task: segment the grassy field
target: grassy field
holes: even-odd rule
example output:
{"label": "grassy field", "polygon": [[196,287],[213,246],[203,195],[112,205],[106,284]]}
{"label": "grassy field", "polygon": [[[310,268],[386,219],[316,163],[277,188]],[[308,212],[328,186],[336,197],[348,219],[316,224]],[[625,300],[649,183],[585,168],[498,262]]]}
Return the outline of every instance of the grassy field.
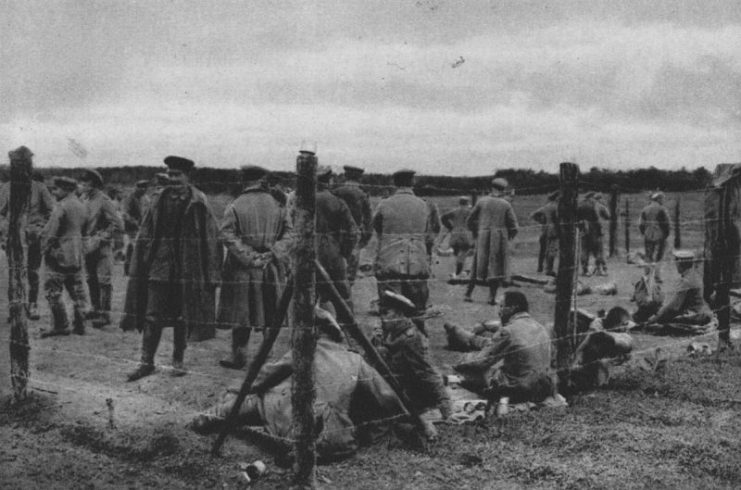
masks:
{"label": "grassy field", "polygon": [[[424,454],[394,443],[363,449],[354,459],[319,468],[323,488],[560,488],[738,488],[741,484],[741,429],[737,422],[741,391],[741,357],[736,352],[692,359],[683,354],[690,339],[636,335],[636,359],[615,372],[608,388],[570,398],[568,408],[510,414],[503,426],[441,426],[441,441]],[[38,331],[50,323],[45,302],[40,321],[31,323],[31,398],[19,407],[4,403],[0,409],[0,480],[6,488],[244,488],[237,463],[265,459],[271,472],[253,488],[285,488],[291,473],[276,466],[270,455],[243,438],[229,438],[219,459],[207,456],[212,438],[196,436],[184,427],[194,414],[216,402],[226,387],[240,383],[243,374],[217,366],[229,350],[229,331],[218,331],[216,339],[189,345],[185,361],[191,373],[181,378],[168,377],[172,333],[167,329],[157,356],[158,373],[133,384],[124,382],[126,372],[134,368],[139,357],[140,335],[111,327],[82,336],[40,339]],[[437,257],[433,265],[434,276],[430,281],[431,303],[445,307],[447,317],[428,321],[433,358],[442,373],[448,373],[461,354],[445,350],[444,320],[466,325],[498,316],[496,308],[485,304],[486,292],[478,288],[471,304],[462,302],[463,288],[446,284],[453,265],[451,257]],[[517,197],[513,203],[523,229],[514,244],[514,272],[535,275],[538,229],[526,216],[545,201],[545,196]],[[639,270],[626,264],[620,223],[620,254],[608,261],[609,279],[618,285],[617,296],[578,296],[578,306],[592,310],[620,304],[630,308],[629,298]],[[692,248],[702,247],[702,195],[682,195],[683,241]],[[375,297],[375,279],[366,276],[355,283],[354,298],[359,321],[368,331],[376,326],[378,318],[370,314],[370,303]],[[533,316],[544,324],[553,321],[554,296],[537,287],[522,286],[532,305]],[[653,355],[657,346],[672,357],[664,372],[647,371],[640,358]],[[119,264],[115,279],[114,311],[121,312],[125,281]],[[273,356],[281,355],[288,347],[289,331],[282,332]],[[0,388],[7,389],[7,361],[0,363]],[[434,199],[441,211],[456,205],[455,198]],[[646,195],[632,195],[630,207],[637,213]],[[228,199],[217,195],[213,204],[220,215]],[[640,246],[635,215],[632,248]],[[677,276],[666,263],[666,283]],[[116,410],[111,416],[105,399],[112,398]],[[590,277],[583,280],[594,286],[605,279]],[[255,334],[250,347],[255,352],[260,336]],[[7,284],[6,270],[1,270],[0,284]],[[695,340],[713,343],[713,334]],[[8,342],[7,326],[0,341]],[[366,260],[372,259],[371,248],[364,253]]]}

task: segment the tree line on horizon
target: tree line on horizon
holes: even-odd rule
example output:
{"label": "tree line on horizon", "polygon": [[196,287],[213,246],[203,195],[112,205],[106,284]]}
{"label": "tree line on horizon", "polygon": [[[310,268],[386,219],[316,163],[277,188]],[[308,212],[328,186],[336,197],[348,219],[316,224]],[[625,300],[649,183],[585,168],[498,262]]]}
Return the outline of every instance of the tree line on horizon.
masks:
{"label": "tree line on horizon", "polygon": [[[681,192],[695,190],[702,190],[712,183],[712,174],[703,166],[691,171],[683,167],[677,170],[664,170],[652,167],[627,170],[615,170],[593,167],[581,174],[581,189],[608,192],[615,186],[623,193],[659,190],[670,192]],[[415,190],[421,196],[479,194],[486,192],[493,177],[505,177],[518,195],[544,194],[559,189],[559,174],[540,171],[510,168],[500,170],[491,175],[471,176],[417,175]],[[241,189],[241,175],[239,169],[200,167],[193,177],[194,184],[205,192],[211,194],[225,193],[238,194]],[[130,187],[140,180],[152,180],[156,174],[163,171],[163,167],[141,166],[97,167],[109,187]],[[362,176],[361,183],[371,195],[387,195],[393,189],[391,174],[370,173]],[[45,178],[61,175],[77,178],[80,174],[80,168],[56,168],[42,167],[35,170]],[[270,176],[274,183],[278,183],[293,189],[295,178],[294,172],[276,171]],[[0,169],[0,179],[8,181],[8,171],[6,166]]]}

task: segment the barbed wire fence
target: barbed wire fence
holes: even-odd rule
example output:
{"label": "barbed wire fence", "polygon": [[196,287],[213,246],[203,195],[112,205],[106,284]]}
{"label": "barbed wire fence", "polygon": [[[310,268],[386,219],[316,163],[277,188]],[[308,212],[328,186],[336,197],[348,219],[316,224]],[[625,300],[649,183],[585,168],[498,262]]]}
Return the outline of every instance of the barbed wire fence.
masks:
{"label": "barbed wire fence", "polygon": [[[298,464],[297,480],[308,482],[314,478],[316,457],[313,403],[316,392],[312,368],[316,331],[312,314],[316,296],[316,286],[330,287],[334,282],[314,262],[312,252],[318,235],[313,228],[313,194],[316,184],[316,156],[301,155],[298,165],[297,207],[307,213],[297,223],[294,232],[305,247],[295,254],[297,267],[294,273],[294,325],[287,325],[281,320],[265,337],[258,356],[253,360],[243,385],[244,396],[259,368],[267,359],[281,328],[292,327],[292,346],[297,363],[295,386],[299,400],[293,408],[298,437],[281,439],[295,447]],[[571,369],[577,333],[575,316],[577,297],[575,289],[579,270],[579,236],[576,209],[580,187],[578,166],[564,162],[561,167],[561,194],[559,209],[561,235],[559,263],[554,304],[554,339],[557,375],[567,377]],[[11,377],[16,400],[22,400],[26,395],[27,386],[44,391],[55,392],[50,388],[65,389],[41,380],[29,379],[28,370],[29,341],[25,310],[25,269],[22,242],[20,238],[22,217],[27,212],[22,185],[26,185],[24,176],[18,176],[11,167],[10,222],[7,247],[9,280],[8,289],[10,324]],[[711,307],[719,319],[719,340],[729,342],[731,266],[738,261],[739,251],[729,226],[732,221],[727,201],[716,217],[696,217],[680,220],[680,200],[676,197],[674,211],[675,249],[681,245],[680,230],[692,236],[705,232],[709,225],[719,230],[715,240],[703,246],[704,253],[696,262],[720,262],[720,276],[711,284],[716,293]],[[625,253],[627,257],[633,244],[630,238],[631,218],[629,199],[625,199],[625,214],[619,214],[619,189],[612,188],[610,203],[611,210],[609,251],[611,257],[619,256],[617,243],[621,220],[625,230]],[[100,354],[48,347],[35,342],[34,351],[45,354],[60,353],[85,359],[96,359],[126,365],[137,361]],[[367,340],[359,327],[344,325],[355,339]],[[190,375],[212,379],[222,379],[217,375],[190,369]],[[537,234],[542,225],[520,225],[520,231]],[[373,359],[376,354],[372,346],[365,351],[376,367],[382,366],[382,360]],[[661,346],[667,348],[688,342],[687,338],[666,341]],[[390,370],[381,368],[392,386],[398,384]],[[221,351],[200,346],[192,348],[210,355]],[[213,446],[215,454],[225,435],[224,431]],[[464,196],[471,189],[447,189]],[[217,328],[240,326],[214,321]],[[553,191],[552,185],[527,190]],[[335,290],[336,304],[343,305],[343,300]],[[642,354],[654,351],[656,346],[635,353]],[[402,415],[377,420],[395,420]],[[406,404],[408,413],[418,417]],[[728,201],[729,192],[720,197]],[[704,333],[689,339],[705,337]],[[128,314],[121,310],[119,317]],[[235,402],[233,413],[239,408]],[[705,188],[694,192],[706,192]]]}

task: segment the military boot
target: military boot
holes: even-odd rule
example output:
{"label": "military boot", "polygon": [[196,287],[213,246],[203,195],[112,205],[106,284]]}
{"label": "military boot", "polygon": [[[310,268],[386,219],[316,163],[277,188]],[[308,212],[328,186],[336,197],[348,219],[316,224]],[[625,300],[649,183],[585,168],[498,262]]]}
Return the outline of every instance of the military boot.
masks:
{"label": "military boot", "polygon": [[223,367],[230,369],[242,369],[246,366],[247,348],[251,332],[251,329],[247,327],[234,327],[232,331],[232,354],[231,359],[222,360],[218,363]]}
{"label": "military boot", "polygon": [[100,306],[101,310],[93,322],[93,327],[99,329],[111,323],[110,315],[112,299],[112,285],[106,285],[100,287]]}
{"label": "military boot", "polygon": [[76,310],[75,311],[74,316],[73,329],[73,333],[80,335],[84,335],[86,328],[86,323],[87,321],[84,314]]}
{"label": "military boot", "polygon": [[41,338],[62,335],[69,335],[70,332],[66,310],[64,304],[60,302],[54,302],[50,301],[50,306],[52,321],[52,329],[41,332]]}

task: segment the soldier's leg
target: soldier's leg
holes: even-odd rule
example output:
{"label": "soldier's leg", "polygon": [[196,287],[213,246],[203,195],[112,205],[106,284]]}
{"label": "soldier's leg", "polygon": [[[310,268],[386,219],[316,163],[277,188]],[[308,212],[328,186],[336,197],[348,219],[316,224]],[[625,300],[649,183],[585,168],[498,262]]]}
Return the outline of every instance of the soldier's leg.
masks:
{"label": "soldier's leg", "polygon": [[444,325],[447,337],[448,345],[450,349],[466,352],[471,351],[477,351],[482,349],[491,343],[491,339],[487,337],[476,335],[472,332],[461,327],[446,322]]}
{"label": "soldier's leg", "polygon": [[81,270],[75,273],[67,274],[65,278],[65,286],[73,303],[74,313],[73,332],[80,335],[84,334],[87,320],[90,310],[88,300],[88,294],[85,286],[84,275]]}
{"label": "soldier's leg", "polygon": [[478,273],[477,272],[478,267],[477,260],[478,259],[476,250],[475,249],[473,260],[471,266],[471,272],[469,281],[467,285],[466,290],[464,297],[464,302],[472,302],[472,294],[475,288]]}
{"label": "soldier's leg", "polygon": [[184,354],[187,347],[187,328],[185,324],[181,323],[174,326],[173,339],[173,356],[172,365],[173,369],[170,374],[173,376],[182,376],[188,373],[187,372],[183,364],[184,358]]}
{"label": "soldier's leg", "polygon": [[421,279],[416,278],[404,280],[400,282],[401,289],[400,293],[412,301],[416,308],[416,312],[412,320],[420,331],[427,335],[424,316],[426,310],[429,297],[429,291],[427,279]]}
{"label": "soldier's leg", "polygon": [[112,286],[113,264],[113,253],[110,247],[102,247],[100,251],[100,258],[97,264],[96,274],[98,279],[100,295],[99,300],[99,318],[94,321],[93,326],[96,328],[100,328],[111,323]]}
{"label": "soldier's leg", "polygon": [[545,233],[541,233],[539,240],[539,250],[537,272],[539,273],[543,272],[543,267],[546,256],[547,242],[547,237]]}
{"label": "soldier's leg", "polygon": [[651,262],[655,262],[656,260],[655,254],[656,252],[655,242],[644,238],[644,251],[647,261]]}
{"label": "soldier's leg", "polygon": [[582,233],[581,238],[581,257],[582,275],[589,276],[589,267],[590,245],[590,241],[585,233]]}
{"label": "soldier's leg", "polygon": [[133,237],[129,237],[128,243],[127,243],[126,247],[124,265],[124,272],[126,276],[128,276],[134,248],[133,241]]}
{"label": "soldier's leg", "polygon": [[[232,393],[228,393],[221,401],[209,409],[204,413],[198,415],[191,421],[190,426],[194,432],[203,434],[218,430],[230,412],[236,399],[236,394]],[[256,395],[248,395],[244,400],[239,410],[236,422],[239,425],[246,425],[255,426],[263,424],[259,409],[259,397]]]}
{"label": "soldier's leg", "polygon": [[128,375],[128,381],[134,381],[153,373],[155,369],[154,364],[155,355],[161,339],[162,329],[171,318],[168,318],[168,313],[172,308],[170,304],[170,294],[172,290],[172,284],[154,281],[150,281],[147,285],[147,306],[142,327],[142,337],[141,358],[138,367]]}
{"label": "soldier's leg", "polygon": [[223,367],[231,369],[241,369],[245,367],[247,358],[247,348],[251,333],[251,328],[244,326],[234,326],[232,329],[231,341],[232,357],[233,358],[219,361],[219,364]]}
{"label": "soldier's leg", "polygon": [[359,264],[360,252],[360,248],[356,247],[350,256],[347,260],[347,280],[351,289],[355,281]]}
{"label": "soldier's leg", "polygon": [[489,291],[489,295],[488,304],[492,305],[496,304],[497,293],[502,281],[499,279],[488,279]]}
{"label": "soldier's leg", "polygon": [[55,335],[69,335],[69,325],[65,306],[62,300],[62,296],[64,285],[64,274],[47,269],[44,287],[51,314],[51,328],[41,333],[42,338]]}
{"label": "soldier's leg", "polygon": [[98,253],[94,252],[85,256],[85,268],[87,276],[87,283],[90,296],[92,312],[91,315],[97,315],[100,310],[100,297],[99,284],[97,274]]}
{"label": "soldier's leg", "polygon": [[37,305],[40,281],[39,276],[39,270],[41,266],[41,262],[42,256],[40,239],[33,237],[28,240],[27,274],[29,285],[29,295],[28,299],[29,305],[29,318],[38,321],[39,317]]}
{"label": "soldier's leg", "polygon": [[604,251],[602,235],[597,237],[595,237],[594,245],[595,261],[597,274],[603,276],[607,276],[606,266],[606,262],[604,256]]}

